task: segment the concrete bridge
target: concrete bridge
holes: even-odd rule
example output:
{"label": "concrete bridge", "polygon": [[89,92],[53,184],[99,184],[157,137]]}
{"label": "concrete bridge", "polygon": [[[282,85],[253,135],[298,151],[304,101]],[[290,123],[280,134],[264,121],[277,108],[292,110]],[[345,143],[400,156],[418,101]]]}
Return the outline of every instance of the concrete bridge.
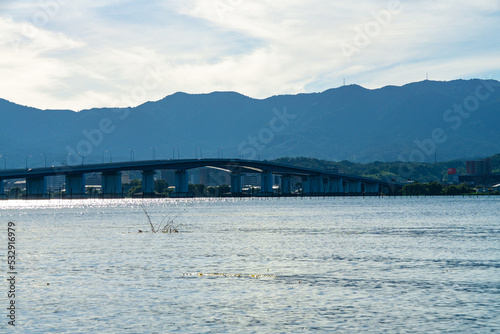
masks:
{"label": "concrete bridge", "polygon": [[230,187],[232,196],[242,196],[242,173],[259,173],[261,177],[261,196],[273,195],[274,174],[281,177],[279,195],[292,195],[292,177],[299,178],[302,184],[302,195],[374,195],[395,193],[402,188],[403,184],[319,170],[291,166],[269,162],[238,159],[190,159],[188,160],[154,160],[82,165],[58,166],[43,168],[4,170],[0,171],[0,195],[5,198],[4,189],[4,180],[15,179],[26,179],[26,198],[47,198],[46,177],[51,176],[64,175],[66,182],[66,196],[74,198],[85,197],[85,174],[99,172],[102,176],[102,195],[107,198],[122,197],[121,172],[126,171],[141,171],[143,192],[145,197],[154,197],[154,175],[157,170],[175,170],[175,195],[181,197],[189,195],[188,178],[189,170],[206,167],[227,171],[231,177]]}

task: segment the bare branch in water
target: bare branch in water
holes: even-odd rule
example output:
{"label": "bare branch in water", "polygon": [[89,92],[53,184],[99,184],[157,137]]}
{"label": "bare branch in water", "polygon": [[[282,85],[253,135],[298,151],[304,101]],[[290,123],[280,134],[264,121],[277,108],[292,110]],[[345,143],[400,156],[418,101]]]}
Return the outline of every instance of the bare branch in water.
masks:
{"label": "bare branch in water", "polygon": [[[165,233],[177,233],[179,232],[178,228],[183,224],[175,225],[175,219],[180,216],[180,215],[185,209],[184,210],[180,212],[172,219],[171,220],[169,215],[164,216],[162,220],[156,229],[155,228],[152,222],[151,218],[143,204],[140,204],[140,205],[146,216],[150,224],[152,233],[156,233],[160,232]],[[164,224],[165,219],[168,221]]]}
{"label": "bare branch in water", "polygon": [[[166,215],[162,220],[158,226],[157,231],[159,231],[161,226],[162,226],[162,225],[164,221],[167,217],[169,215]],[[170,220],[170,217],[168,217],[167,224]]]}
{"label": "bare branch in water", "polygon": [[148,214],[146,209],[143,204],[140,204],[141,207],[147,217],[148,220],[151,227],[152,232],[155,233],[157,232],[157,229],[156,231],[152,222],[149,214]]}

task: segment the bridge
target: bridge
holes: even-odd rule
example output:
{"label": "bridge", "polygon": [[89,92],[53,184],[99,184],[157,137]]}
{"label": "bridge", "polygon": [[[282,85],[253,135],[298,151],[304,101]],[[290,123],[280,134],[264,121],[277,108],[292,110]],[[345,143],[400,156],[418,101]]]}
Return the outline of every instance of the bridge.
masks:
{"label": "bridge", "polygon": [[73,198],[86,198],[85,174],[94,173],[101,173],[102,179],[102,197],[107,198],[123,197],[121,175],[123,171],[141,171],[143,192],[145,197],[154,197],[154,176],[157,170],[175,170],[175,196],[180,197],[189,196],[188,175],[190,170],[204,167],[217,169],[230,173],[230,190],[232,196],[241,196],[243,192],[242,175],[248,173],[259,173],[261,180],[260,195],[265,196],[275,195],[273,188],[275,176],[280,176],[278,195],[292,195],[292,178],[299,179],[302,185],[301,194],[306,196],[323,195],[366,195],[393,194],[402,189],[403,184],[321,170],[297,167],[269,162],[239,159],[188,159],[184,160],[160,160],[140,161],[79,165],[66,165],[41,168],[0,170],[0,197],[5,198],[4,189],[4,180],[19,179],[26,179],[26,198],[47,198],[46,177],[62,175],[66,178],[65,196]]}

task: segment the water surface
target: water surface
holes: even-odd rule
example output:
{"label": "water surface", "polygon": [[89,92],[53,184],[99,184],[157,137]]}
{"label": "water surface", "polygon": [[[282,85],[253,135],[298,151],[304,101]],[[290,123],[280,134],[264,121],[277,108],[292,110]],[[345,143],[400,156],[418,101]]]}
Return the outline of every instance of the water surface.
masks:
{"label": "water surface", "polygon": [[[0,218],[4,227],[0,242],[6,246],[6,222],[15,221],[18,229],[18,331],[26,333],[277,333],[334,332],[345,333],[500,333],[500,197],[361,198],[168,200],[96,200],[0,201]],[[164,217],[175,217],[181,233],[169,234],[137,233],[149,230],[149,223],[140,205],[145,206],[154,224],[159,224]],[[2,305],[7,306],[6,294],[2,293]],[[7,328],[5,316],[0,328]]]}

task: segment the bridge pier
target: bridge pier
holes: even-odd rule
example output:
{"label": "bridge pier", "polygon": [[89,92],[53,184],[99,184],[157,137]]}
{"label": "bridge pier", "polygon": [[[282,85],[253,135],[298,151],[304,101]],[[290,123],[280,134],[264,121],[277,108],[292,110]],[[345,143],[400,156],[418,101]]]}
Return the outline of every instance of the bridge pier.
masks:
{"label": "bridge pier", "polygon": [[343,180],[342,178],[330,178],[330,193],[338,194],[340,193],[344,193]]}
{"label": "bridge pier", "polygon": [[266,195],[272,195],[273,193],[273,183],[274,185],[273,178],[273,174],[269,172],[263,172],[265,173],[261,173],[261,185],[260,194],[265,196]]}
{"label": "bridge pier", "polygon": [[319,176],[310,176],[309,179],[309,194],[317,195],[319,194],[323,194],[324,192],[324,188],[323,177]]}
{"label": "bridge pier", "polygon": [[41,176],[42,177],[34,177],[26,178],[26,198],[44,198],[46,193],[46,186],[45,177]]}
{"label": "bridge pier", "polygon": [[7,197],[6,196],[4,192],[4,180],[2,179],[0,179],[0,199],[5,198],[3,197]]}
{"label": "bridge pier", "polygon": [[321,178],[316,176],[311,176],[310,179],[310,193],[313,194],[317,194],[319,193]]}
{"label": "bridge pier", "polygon": [[152,197],[154,194],[154,179],[155,171],[153,170],[145,170],[147,171],[142,171],[142,191],[144,196],[148,197]]}
{"label": "bridge pier", "polygon": [[242,184],[241,173],[236,172],[232,172],[234,173],[231,173],[231,193],[233,196],[236,195],[241,195],[242,193]]}
{"label": "bridge pier", "polygon": [[80,198],[85,197],[85,189],[84,174],[69,174],[71,175],[66,175],[66,188],[65,197],[70,198]]}
{"label": "bridge pier", "polygon": [[311,192],[311,182],[310,177],[302,177],[302,194],[305,195],[309,195]]}
{"label": "bridge pier", "polygon": [[362,192],[361,185],[361,181],[352,181],[348,180],[346,184],[346,193],[351,194],[361,194]]}
{"label": "bridge pier", "polygon": [[189,191],[188,176],[188,172],[185,170],[177,170],[175,173],[175,190],[176,196],[187,196]]}
{"label": "bridge pier", "polygon": [[327,194],[331,193],[330,187],[331,189],[330,178],[328,177],[321,177],[322,188],[322,192],[323,194]]}
{"label": "bridge pier", "polygon": [[364,191],[366,195],[378,195],[380,190],[379,189],[379,184],[375,183],[365,183],[364,186]]}
{"label": "bridge pier", "polygon": [[121,176],[121,172],[106,172],[102,174],[102,191],[103,197],[109,198],[122,197],[122,189]]}
{"label": "bridge pier", "polygon": [[281,194],[285,195],[290,194],[291,194],[292,190],[291,183],[292,178],[291,175],[285,175],[281,176]]}

